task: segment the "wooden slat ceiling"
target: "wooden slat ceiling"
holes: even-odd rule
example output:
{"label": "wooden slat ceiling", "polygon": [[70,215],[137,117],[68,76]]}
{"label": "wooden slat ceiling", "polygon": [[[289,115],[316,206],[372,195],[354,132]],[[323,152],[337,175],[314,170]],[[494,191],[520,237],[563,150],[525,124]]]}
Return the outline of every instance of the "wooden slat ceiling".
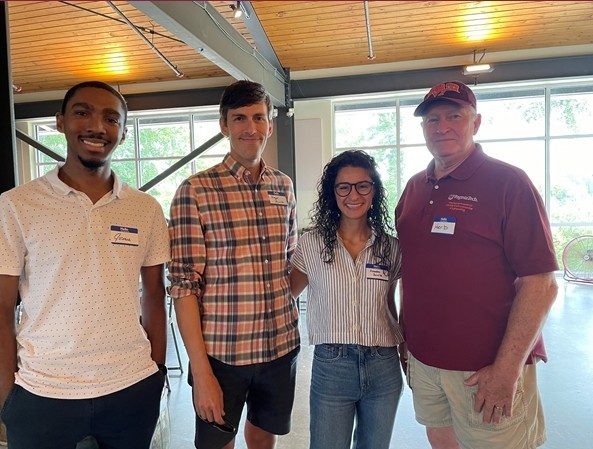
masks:
{"label": "wooden slat ceiling", "polygon": [[[252,4],[283,66],[298,71],[408,61],[464,55],[470,56],[475,49],[486,49],[487,53],[593,44],[593,1],[369,1],[372,42],[375,58],[369,61],[363,1],[256,1]],[[8,1],[13,82],[21,87],[23,92],[37,92],[64,89],[81,80],[98,79],[114,84],[145,83],[176,80],[175,75],[135,33],[126,25],[105,1],[68,2]],[[156,34],[146,34],[163,54],[184,73],[187,80],[226,76],[224,72],[125,1],[116,1],[115,5],[137,26],[153,30]],[[212,1],[213,6],[249,41],[254,43],[243,22],[232,17],[231,1]]]}
{"label": "wooden slat ceiling", "polygon": [[[22,88],[22,92],[48,91],[66,88],[82,80],[97,79],[113,84],[144,83],[177,80],[176,75],[156,54],[120,17],[105,1],[78,2],[36,1],[8,2],[12,74],[14,83]],[[225,76],[226,73],[128,3],[123,1],[114,1],[115,6],[135,25],[155,32],[145,34],[162,53],[190,79]],[[219,10],[251,42],[243,22],[233,18],[229,2],[214,2]]]}
{"label": "wooden slat ceiling", "polygon": [[372,42],[375,58],[372,62],[368,60],[367,36],[363,1],[328,1],[312,2],[290,1],[254,2],[254,7],[282,64],[292,70],[303,70],[416,60],[461,55],[471,55],[474,49],[485,49],[490,52],[588,44],[593,43],[593,1],[519,1],[511,2],[487,1],[371,1],[369,6]]}

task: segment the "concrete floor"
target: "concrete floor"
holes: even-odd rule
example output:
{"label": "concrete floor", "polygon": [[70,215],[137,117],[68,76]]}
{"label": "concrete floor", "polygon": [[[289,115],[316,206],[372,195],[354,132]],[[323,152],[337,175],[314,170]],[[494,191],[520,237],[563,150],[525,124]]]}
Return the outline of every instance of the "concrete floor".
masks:
{"label": "concrete floor", "polygon": [[[559,294],[544,328],[544,335],[549,357],[548,364],[538,363],[539,383],[547,421],[548,440],[542,449],[593,449],[593,285],[571,284],[559,279]],[[293,417],[293,427],[291,433],[279,438],[277,449],[308,449],[308,395],[313,347],[307,345],[305,336],[299,359],[296,399]],[[193,449],[194,415],[191,403],[191,391],[186,382],[186,375],[173,371],[171,375],[171,392],[169,400],[169,409],[171,420],[171,449]],[[399,406],[390,447],[394,449],[429,449],[424,430],[414,419],[410,390],[406,387]],[[170,366],[176,363],[174,351],[170,343],[168,362]],[[243,437],[238,434],[236,449],[246,449]],[[184,366],[186,366],[185,353],[181,350]]]}

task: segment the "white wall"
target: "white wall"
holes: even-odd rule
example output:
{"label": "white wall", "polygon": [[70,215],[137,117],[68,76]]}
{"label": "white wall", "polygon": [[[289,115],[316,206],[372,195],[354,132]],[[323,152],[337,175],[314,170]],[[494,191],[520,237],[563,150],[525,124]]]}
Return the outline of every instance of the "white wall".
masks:
{"label": "white wall", "polygon": [[297,209],[299,228],[309,226],[309,212],[317,197],[317,183],[327,162],[332,158],[332,105],[331,100],[325,100],[318,100],[296,101],[294,106],[295,112],[295,140],[296,162],[296,179]]}

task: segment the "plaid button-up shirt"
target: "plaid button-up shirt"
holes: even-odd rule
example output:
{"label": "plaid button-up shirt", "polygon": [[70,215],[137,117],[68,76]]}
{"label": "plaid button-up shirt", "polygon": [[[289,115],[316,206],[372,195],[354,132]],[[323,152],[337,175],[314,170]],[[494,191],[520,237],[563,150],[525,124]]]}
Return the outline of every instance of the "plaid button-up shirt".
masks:
{"label": "plaid button-up shirt", "polygon": [[298,321],[298,309],[291,296],[288,278],[288,260],[295,248],[297,240],[296,204],[291,180],[284,174],[263,164],[260,177],[255,183],[250,178],[250,173],[227,153],[222,163],[185,180],[175,194],[171,208],[170,233],[172,258],[169,264],[170,294],[174,299],[194,294],[198,298],[201,314],[203,336],[208,354],[224,363],[239,365],[267,362],[287,354],[299,344]]}

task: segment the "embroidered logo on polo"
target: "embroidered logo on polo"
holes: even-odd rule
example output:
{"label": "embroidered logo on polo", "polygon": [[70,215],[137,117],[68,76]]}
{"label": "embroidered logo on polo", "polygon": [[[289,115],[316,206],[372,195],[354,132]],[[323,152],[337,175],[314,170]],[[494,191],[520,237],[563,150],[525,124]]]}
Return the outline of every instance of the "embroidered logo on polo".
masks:
{"label": "embroidered logo on polo", "polygon": [[477,197],[471,195],[463,194],[465,195],[455,194],[450,194],[447,199],[446,207],[450,210],[454,211],[465,212],[473,211],[475,207],[479,202]]}
{"label": "embroidered logo on polo", "polygon": [[137,228],[120,226],[115,225],[111,225],[110,229],[110,233],[111,243],[116,245],[139,246],[139,236]]}

